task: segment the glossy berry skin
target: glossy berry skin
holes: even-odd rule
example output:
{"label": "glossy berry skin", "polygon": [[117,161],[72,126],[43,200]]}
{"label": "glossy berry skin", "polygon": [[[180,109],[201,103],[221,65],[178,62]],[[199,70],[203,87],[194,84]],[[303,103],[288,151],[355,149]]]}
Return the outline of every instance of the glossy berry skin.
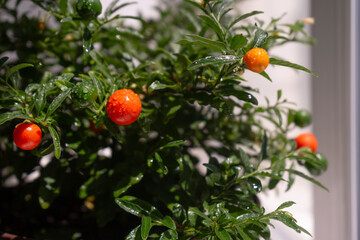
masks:
{"label": "glossy berry skin", "polygon": [[248,69],[254,72],[259,73],[264,71],[267,67],[269,63],[269,56],[266,50],[264,49],[255,47],[247,52],[246,53],[243,59],[243,61]]}
{"label": "glossy berry skin", "polygon": [[31,150],[38,146],[41,140],[42,136],[42,132],[38,125],[37,125],[33,123],[21,123],[16,126],[13,132],[13,139],[15,143],[20,149],[27,150]]}
{"label": "glossy berry skin", "polygon": [[303,147],[307,147],[311,149],[313,151],[311,152],[316,152],[318,145],[317,139],[316,138],[313,134],[309,133],[301,133],[297,138],[296,136],[295,141],[297,145],[296,149],[299,149]]}
{"label": "glossy berry skin", "polygon": [[310,125],[312,120],[312,117],[310,112],[306,110],[300,110],[296,112],[294,118],[295,125],[299,126],[300,127],[305,127]]}
{"label": "glossy berry skin", "polygon": [[78,0],[76,6],[77,11],[81,18],[85,20],[91,20],[96,18],[102,11],[102,5],[100,1],[101,0]]}
{"label": "glossy berry skin", "polygon": [[117,124],[122,125],[128,125],[132,123],[137,119],[141,112],[142,105],[139,96],[130,89],[122,89],[114,92],[110,97],[108,101],[106,106],[106,110],[110,119]]}

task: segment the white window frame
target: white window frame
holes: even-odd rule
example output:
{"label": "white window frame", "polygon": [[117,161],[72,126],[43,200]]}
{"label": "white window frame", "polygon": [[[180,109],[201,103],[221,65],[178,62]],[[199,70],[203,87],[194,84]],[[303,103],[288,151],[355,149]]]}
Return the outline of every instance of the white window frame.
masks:
{"label": "white window frame", "polygon": [[313,0],[312,5],[312,13],[316,20],[313,30],[313,34],[319,42],[313,49],[313,69],[320,77],[314,78],[312,91],[314,119],[314,131],[319,141],[319,150],[327,155],[329,162],[328,171],[318,179],[329,188],[330,192],[321,191],[316,189],[314,193],[315,223],[315,240],[355,240],[360,239],[359,232],[359,162],[359,153],[360,119],[359,115],[360,111],[360,60],[359,56],[360,52],[358,45],[360,44],[360,0]]}

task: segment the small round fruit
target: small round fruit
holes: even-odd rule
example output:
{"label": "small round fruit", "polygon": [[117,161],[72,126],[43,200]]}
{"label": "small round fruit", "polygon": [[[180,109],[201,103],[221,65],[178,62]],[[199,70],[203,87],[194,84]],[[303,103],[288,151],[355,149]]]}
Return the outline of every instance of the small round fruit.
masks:
{"label": "small round fruit", "polygon": [[294,120],[295,124],[300,127],[305,127],[310,125],[312,120],[312,117],[310,112],[306,110],[300,110],[295,113]]}
{"label": "small round fruit", "polygon": [[256,47],[246,52],[246,53],[243,59],[243,61],[248,69],[254,72],[259,73],[263,72],[267,67],[269,63],[269,56],[266,50],[262,48],[258,48]]}
{"label": "small round fruit", "polygon": [[328,166],[328,162],[325,156],[321,153],[316,153],[316,156],[318,161],[316,162],[316,166],[308,162],[305,163],[305,166],[312,175],[317,176],[321,175],[327,168]]}
{"label": "small round fruit", "polygon": [[90,121],[90,127],[91,131],[95,133],[99,133],[103,130],[104,126],[103,124],[98,127],[98,128],[96,127],[94,122],[91,120]]}
{"label": "small round fruit", "polygon": [[102,11],[102,5],[100,1],[101,0],[78,0],[76,6],[77,11],[81,18],[85,20],[91,20],[96,18]]}
{"label": "small round fruit", "polygon": [[296,149],[299,149],[303,147],[307,147],[311,149],[313,151],[311,152],[316,152],[318,145],[317,139],[316,138],[313,134],[309,133],[301,133],[297,138],[296,136],[295,141],[297,145]]}
{"label": "small round fruit", "polygon": [[73,99],[75,104],[81,107],[87,107],[93,104],[93,100],[94,102],[97,96],[97,92],[96,89],[91,83],[87,81],[83,81],[75,86],[73,91],[74,97]]}
{"label": "small round fruit", "polygon": [[37,125],[33,123],[21,123],[16,126],[13,132],[13,139],[15,143],[20,149],[27,150],[31,150],[38,146],[40,142],[42,137],[42,133],[41,130],[38,125]]}
{"label": "small round fruit", "polygon": [[141,106],[141,101],[138,95],[133,90],[129,89],[122,89],[114,92],[110,97],[108,101],[106,106],[106,110],[110,119],[117,124],[122,125],[127,125],[133,123],[139,116],[141,112],[142,104]]}

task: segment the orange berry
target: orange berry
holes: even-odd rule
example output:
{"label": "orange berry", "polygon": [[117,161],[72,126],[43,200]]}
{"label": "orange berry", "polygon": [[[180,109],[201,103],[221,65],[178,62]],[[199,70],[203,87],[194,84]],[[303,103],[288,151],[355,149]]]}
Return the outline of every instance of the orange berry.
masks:
{"label": "orange berry", "polygon": [[41,130],[38,125],[37,125],[33,123],[21,123],[16,126],[13,132],[13,139],[15,143],[20,149],[27,150],[31,150],[38,146],[40,142],[42,137],[42,133]]}
{"label": "orange berry", "polygon": [[316,138],[313,134],[309,133],[301,133],[297,138],[296,136],[295,141],[297,145],[296,149],[299,149],[303,147],[307,147],[311,149],[313,151],[311,152],[316,152],[318,145],[317,139]]}
{"label": "orange berry", "polygon": [[246,53],[243,59],[243,61],[248,69],[254,72],[255,72],[259,73],[264,71],[267,67],[269,63],[269,56],[266,50],[264,49],[255,47],[247,52]]}
{"label": "orange berry", "polygon": [[42,22],[39,23],[39,28],[42,30],[46,29],[45,28],[45,24]]}
{"label": "orange berry", "polygon": [[122,89],[114,92],[110,97],[108,101],[106,106],[106,110],[110,119],[117,124],[122,125],[127,125],[133,123],[137,119],[141,112],[141,107],[142,107],[140,98],[139,98],[138,94],[134,93],[134,91],[130,89]]}

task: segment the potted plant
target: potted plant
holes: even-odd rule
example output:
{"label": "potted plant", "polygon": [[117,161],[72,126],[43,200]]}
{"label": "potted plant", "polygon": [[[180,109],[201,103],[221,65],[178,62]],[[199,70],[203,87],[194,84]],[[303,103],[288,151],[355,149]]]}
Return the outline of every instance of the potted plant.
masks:
{"label": "potted plant", "polygon": [[[286,181],[290,190],[297,176],[304,178],[323,188],[327,189],[310,175],[320,175],[327,167],[326,157],[317,152],[317,140],[312,134],[306,133],[292,140],[287,135],[291,129],[310,125],[311,115],[307,110],[299,110],[285,99],[279,89],[275,104],[259,105],[257,98],[265,97],[250,86],[242,74],[246,71],[258,72],[259,81],[272,81],[265,68],[270,64],[289,67],[315,75],[305,67],[271,56],[271,48],[294,41],[312,43],[313,39],[304,32],[303,23],[279,24],[281,17],[268,22],[249,20],[263,12],[237,13],[231,7],[237,1],[164,1],[159,9],[160,19],[145,20],[141,17],[120,15],[115,12],[133,3],[115,0],[104,10],[99,0],[83,0],[31,1],[48,13],[35,19],[18,13],[22,1],[18,0],[13,7],[5,1],[0,1],[1,14],[7,15],[0,25],[1,37],[0,52],[6,52],[0,59],[0,120],[1,140],[0,163],[2,178],[0,213],[1,231],[41,239],[270,239],[271,220],[279,221],[298,232],[310,233],[299,225],[287,210],[294,202],[285,202],[273,211],[263,208],[257,197],[259,192],[275,190],[279,182]],[[205,164],[195,155],[193,149],[202,149],[209,156]],[[138,21],[139,28],[126,25],[127,18]],[[14,52],[18,58],[9,58]]]}

